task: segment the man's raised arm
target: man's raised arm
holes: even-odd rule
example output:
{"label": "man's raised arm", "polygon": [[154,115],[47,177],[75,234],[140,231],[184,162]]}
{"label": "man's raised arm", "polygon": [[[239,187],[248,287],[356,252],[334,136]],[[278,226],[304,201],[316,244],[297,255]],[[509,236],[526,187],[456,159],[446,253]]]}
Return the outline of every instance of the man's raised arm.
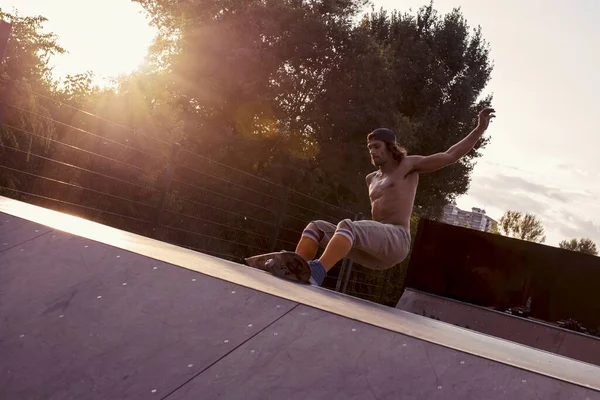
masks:
{"label": "man's raised arm", "polygon": [[447,151],[427,156],[411,156],[407,157],[412,164],[411,172],[423,173],[432,172],[454,163],[467,154],[472,149],[488,127],[491,119],[495,117],[493,108],[484,108],[479,114],[478,126],[472,132],[459,142],[452,146]]}

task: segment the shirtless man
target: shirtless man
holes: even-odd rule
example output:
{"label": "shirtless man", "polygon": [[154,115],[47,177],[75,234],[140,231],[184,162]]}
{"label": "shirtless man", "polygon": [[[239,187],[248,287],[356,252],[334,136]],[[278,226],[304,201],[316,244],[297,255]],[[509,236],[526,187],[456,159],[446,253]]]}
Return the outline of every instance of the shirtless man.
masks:
{"label": "shirtless man", "polygon": [[[347,218],[337,225],[321,220],[311,221],[304,230],[295,252],[308,261],[312,274],[311,283],[320,286],[329,270],[338,262],[346,257],[367,268],[381,270],[390,268],[404,260],[409,253],[411,241],[410,232],[410,217],[413,210],[415,195],[419,180],[419,174],[433,172],[458,161],[472,149],[488,127],[491,119],[495,117],[493,108],[486,108],[479,113],[478,126],[463,139],[445,151],[428,156],[406,155],[406,151],[398,145],[394,132],[385,128],[376,129],[367,136],[367,144],[373,165],[380,168],[366,176],[372,211],[372,220],[353,221]],[[320,259],[314,259],[319,247],[326,247]]]}

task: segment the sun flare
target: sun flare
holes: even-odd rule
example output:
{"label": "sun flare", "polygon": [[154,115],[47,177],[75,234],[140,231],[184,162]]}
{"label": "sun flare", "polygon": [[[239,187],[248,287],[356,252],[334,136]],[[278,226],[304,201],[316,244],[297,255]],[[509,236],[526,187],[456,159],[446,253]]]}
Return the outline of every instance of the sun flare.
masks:
{"label": "sun flare", "polygon": [[31,17],[40,15],[48,19],[43,25],[45,33],[56,33],[59,43],[68,53],[53,56],[50,61],[55,79],[61,80],[68,75],[90,72],[94,73],[94,82],[100,85],[107,84],[111,78],[131,73],[145,63],[148,50],[156,34],[156,30],[148,25],[148,21],[140,5],[131,1],[115,0],[106,0],[99,2],[72,0],[30,0],[14,4],[14,0],[0,0],[0,7],[3,11]]}

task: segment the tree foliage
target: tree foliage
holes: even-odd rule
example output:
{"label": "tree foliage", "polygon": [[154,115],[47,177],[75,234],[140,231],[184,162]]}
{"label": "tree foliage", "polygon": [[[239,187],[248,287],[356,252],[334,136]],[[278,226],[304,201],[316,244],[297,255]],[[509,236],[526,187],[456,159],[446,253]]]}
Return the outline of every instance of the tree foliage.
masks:
{"label": "tree foliage", "polygon": [[508,210],[501,218],[499,222],[499,229],[502,234],[523,240],[539,243],[544,243],[546,239],[545,230],[540,220],[535,215],[528,213],[523,213],[518,211]]}
{"label": "tree foliage", "polygon": [[588,238],[582,238],[578,239],[574,238],[570,240],[564,240],[559,243],[559,247],[563,249],[580,252],[593,255],[597,255],[598,253],[596,244],[592,240]]}
{"label": "tree foliage", "polygon": [[[0,129],[0,154],[5,160],[10,161],[6,154],[6,145],[27,152],[27,162],[31,161],[29,154],[35,141],[41,141],[44,148],[48,149],[49,141],[55,134],[56,128],[48,119],[51,112],[49,106],[42,97],[36,96],[33,92],[47,95],[51,93],[53,85],[48,64],[49,60],[52,55],[63,53],[64,49],[58,45],[56,35],[49,33],[42,33],[42,27],[46,20],[43,16],[23,17],[0,10],[0,18],[12,24],[12,32],[8,42],[4,59],[0,66],[0,120],[3,124]],[[16,189],[21,178],[9,170],[5,170],[0,173],[0,186]],[[25,90],[15,91],[14,86],[20,86]],[[34,133],[25,136],[24,131]]]}
{"label": "tree foliage", "polygon": [[[348,0],[332,2],[247,1],[179,3],[163,0],[138,0],[161,31],[154,48],[154,61],[169,72],[165,86],[184,109],[185,121],[184,135],[190,145],[215,157],[280,182],[288,182],[316,196],[338,204],[349,204],[369,210],[363,176],[372,170],[365,147],[366,134],[378,126],[393,128],[411,153],[431,153],[446,150],[475,127],[477,111],[491,102],[491,97],[480,98],[492,71],[488,47],[479,28],[471,29],[458,9],[441,16],[429,4],[414,15],[381,11],[364,15],[358,24],[352,22],[364,8],[365,2]],[[422,179],[416,204],[419,214],[433,216],[446,202],[467,191],[474,159],[480,156],[477,150],[487,142],[483,139],[472,152],[459,163]],[[241,155],[253,153],[252,160]]]}
{"label": "tree foliage", "polygon": [[56,35],[52,33],[43,33],[42,28],[47,19],[42,16],[33,16],[23,17],[16,13],[8,13],[0,10],[0,18],[12,24],[12,33],[7,46],[4,60],[0,67],[1,74],[16,80],[26,80],[32,83],[35,90],[47,90],[52,81],[51,70],[48,62],[53,55],[65,53],[65,49],[58,44]]}
{"label": "tree foliage", "polygon": [[[326,176],[334,176],[336,181],[344,181],[344,175],[360,177],[350,189],[351,193],[361,193],[357,186],[364,183],[359,179],[371,170],[364,147],[367,132],[383,125],[396,131],[402,144],[413,154],[430,154],[445,150],[463,138],[476,125],[476,116],[479,109],[490,104],[491,97],[479,99],[489,79],[492,68],[489,59],[489,50],[479,29],[471,30],[458,10],[440,17],[430,5],[420,9],[416,15],[378,11],[365,16],[358,27],[354,28],[351,42],[334,79],[330,80],[326,92],[316,101],[313,110],[314,124],[322,150],[318,161]],[[441,207],[467,191],[474,158],[479,156],[478,149],[486,144],[488,140],[481,140],[476,148],[458,163],[435,173],[422,176],[414,209],[421,215],[431,217],[439,214]],[[332,162],[330,155],[337,150],[343,149],[339,162]]]}

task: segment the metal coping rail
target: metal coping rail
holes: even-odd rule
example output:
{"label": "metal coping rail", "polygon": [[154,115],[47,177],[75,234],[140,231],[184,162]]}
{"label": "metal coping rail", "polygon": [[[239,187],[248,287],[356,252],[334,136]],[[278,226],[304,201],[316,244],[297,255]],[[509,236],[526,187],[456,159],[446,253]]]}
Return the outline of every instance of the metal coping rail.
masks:
{"label": "metal coping rail", "polygon": [[[3,189],[19,193],[23,195],[37,197],[45,200],[52,201],[93,211],[103,213],[144,223],[150,224],[154,224],[154,222],[149,221],[134,217],[82,205],[54,198],[49,197],[4,186],[0,186],[0,189]],[[260,251],[266,251],[266,249],[247,244],[200,233],[159,223],[159,227],[181,231],[187,233],[204,237],[237,245],[256,249]],[[233,229],[239,230],[241,229],[234,228],[221,224],[209,221],[204,221],[211,223],[227,227]],[[270,238],[270,237],[253,232],[241,230],[248,233]],[[281,240],[277,240],[284,243],[293,244],[296,244],[294,243]],[[165,210],[165,211],[173,213],[173,211]],[[23,171],[14,170],[21,173]],[[123,198],[123,200],[130,201],[127,199]],[[101,192],[97,192],[101,194],[106,194]],[[5,168],[1,164],[0,167]],[[147,203],[143,205],[149,206]],[[188,215],[182,214],[183,215],[189,217]],[[83,187],[75,186],[79,188]],[[48,178],[53,181],[55,180]],[[12,168],[7,168],[12,170]],[[45,177],[37,176],[43,178]],[[33,175],[28,173],[26,174]]]}
{"label": "metal coping rail", "polygon": [[[150,224],[154,224],[154,222],[149,221],[134,217],[86,206],[62,200],[40,195],[34,193],[22,191],[17,189],[11,188],[4,186],[0,186],[0,189],[3,189],[19,193],[23,195],[37,197],[45,200],[52,201],[93,211],[103,213],[144,223]],[[159,224],[159,227],[181,231],[187,233],[212,239],[237,245],[252,248],[261,251],[267,251],[266,249],[243,243],[208,235],[163,224]]]}
{"label": "metal coping rail", "polygon": [[28,192],[22,191],[16,189],[3,186],[0,186],[0,189],[4,189],[22,194],[44,199],[47,200],[69,205],[87,209],[92,211],[99,212],[107,214],[133,220],[144,223],[154,224],[154,222],[144,220],[137,218],[99,209],[78,204],[57,199]]}

